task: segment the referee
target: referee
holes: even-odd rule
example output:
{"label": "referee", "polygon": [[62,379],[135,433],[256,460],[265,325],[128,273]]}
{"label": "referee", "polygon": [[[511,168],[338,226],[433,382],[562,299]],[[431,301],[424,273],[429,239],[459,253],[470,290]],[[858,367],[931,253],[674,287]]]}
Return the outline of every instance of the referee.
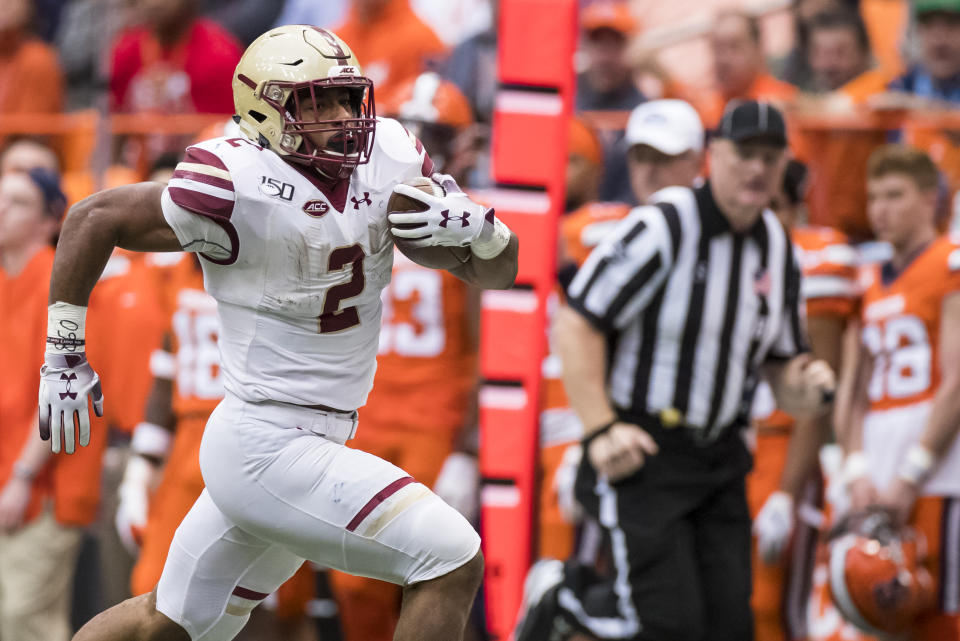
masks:
{"label": "referee", "polygon": [[712,178],[699,188],[672,187],[658,192],[656,205],[636,208],[590,256],[569,287],[568,305],[559,311],[554,334],[564,367],[563,377],[571,404],[585,426],[584,455],[577,477],[576,495],[588,515],[599,521],[610,536],[613,576],[603,579],[573,562],[541,561],[529,571],[516,641],[561,641],[579,633],[599,638],[674,641],[748,641],[754,636],[750,605],[750,523],[743,480],[753,461],[743,439],[752,395],[761,374],[770,382],[780,407],[793,413],[811,415],[825,412],[835,384],[831,368],[807,355],[799,303],[800,275],[788,234],[766,206],[779,185],[785,163],[786,131],[782,114],[769,104],[750,101],[729,104],[709,149]]}

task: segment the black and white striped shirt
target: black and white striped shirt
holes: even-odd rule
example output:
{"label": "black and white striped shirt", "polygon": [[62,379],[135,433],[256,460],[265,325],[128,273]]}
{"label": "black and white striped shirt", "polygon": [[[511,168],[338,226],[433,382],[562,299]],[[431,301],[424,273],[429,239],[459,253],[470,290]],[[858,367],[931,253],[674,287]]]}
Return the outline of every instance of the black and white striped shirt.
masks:
{"label": "black and white striped shirt", "polygon": [[595,327],[612,337],[607,390],[615,407],[632,414],[659,416],[665,422],[699,428],[702,439],[713,440],[732,424],[744,424],[762,364],[766,359],[788,359],[806,349],[799,297],[800,273],[789,236],[772,212],[767,209],[746,233],[734,233],[713,199],[708,183],[697,189],[674,187],[659,191],[654,206],[638,207],[593,251],[570,285],[567,302]]}

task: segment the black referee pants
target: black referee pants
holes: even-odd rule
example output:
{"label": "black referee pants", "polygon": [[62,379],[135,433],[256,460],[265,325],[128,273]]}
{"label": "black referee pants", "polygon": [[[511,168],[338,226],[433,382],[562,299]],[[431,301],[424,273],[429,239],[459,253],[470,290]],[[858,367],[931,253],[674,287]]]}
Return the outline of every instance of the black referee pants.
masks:
{"label": "black referee pants", "polygon": [[751,641],[754,635],[751,609],[750,522],[743,480],[753,461],[737,429],[731,429],[717,442],[706,445],[695,444],[688,428],[665,429],[655,419],[621,416],[625,420],[639,424],[649,431],[661,448],[637,474],[613,485],[599,482],[585,455],[578,473],[576,492],[587,513],[600,522],[609,535],[612,557],[611,576],[599,577],[591,570],[568,562],[558,601],[577,627],[601,639],[630,639],[640,641]]}

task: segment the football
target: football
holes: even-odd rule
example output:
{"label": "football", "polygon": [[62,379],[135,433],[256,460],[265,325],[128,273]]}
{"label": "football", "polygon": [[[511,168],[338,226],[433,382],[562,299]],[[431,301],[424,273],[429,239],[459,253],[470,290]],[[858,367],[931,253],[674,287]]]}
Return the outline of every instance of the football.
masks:
{"label": "football", "polygon": [[[394,237],[395,244],[402,253],[416,263],[423,266],[436,269],[449,269],[458,267],[469,260],[471,252],[470,247],[440,246],[413,247],[407,239]],[[424,211],[427,207],[422,203],[395,192],[390,197],[387,206],[387,213],[410,212],[417,212]],[[426,176],[407,180],[404,184],[437,196],[445,195],[444,188]],[[400,229],[417,228],[408,222],[395,225],[390,225]]]}

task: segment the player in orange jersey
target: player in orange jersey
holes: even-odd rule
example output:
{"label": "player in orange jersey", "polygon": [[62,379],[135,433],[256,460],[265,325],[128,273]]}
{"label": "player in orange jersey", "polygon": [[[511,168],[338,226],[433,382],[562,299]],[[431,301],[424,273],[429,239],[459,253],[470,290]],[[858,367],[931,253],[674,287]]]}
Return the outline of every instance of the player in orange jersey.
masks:
{"label": "player in orange jersey", "polygon": [[872,154],[868,167],[868,217],[878,238],[892,244],[893,257],[871,269],[862,301],[860,343],[855,374],[843,393],[851,393],[851,422],[841,437],[847,452],[844,471],[853,511],[879,504],[925,536],[928,550],[928,567],[939,587],[936,606],[916,620],[910,638],[916,641],[948,641],[960,638],[957,615],[960,599],[960,442],[956,437],[960,424],[960,305],[960,243],[956,237],[938,237],[935,223],[938,169],[923,151],[900,145],[886,145]]}
{"label": "player in orange jersey", "polygon": [[[479,292],[446,272],[423,268],[396,251],[391,282],[382,293],[383,308],[377,369],[372,392],[359,414],[364,427],[348,445],[376,455],[406,470],[414,479],[430,487],[448,503],[472,520],[476,514],[479,476],[476,455],[476,404]],[[384,113],[399,120],[412,136],[429,146],[437,171],[445,171],[454,159],[454,138],[473,122],[468,103],[457,87],[429,71],[398,88],[392,100],[383,107]],[[331,584],[338,604],[345,641],[390,641],[399,613],[401,591],[396,585],[332,571]]]}
{"label": "player in orange jersey", "polygon": [[[758,387],[753,410],[755,434],[754,468],[747,477],[748,501],[754,521],[753,602],[756,641],[785,641],[804,638],[804,611],[807,583],[813,567],[816,532],[808,526],[794,528],[798,510],[794,507],[806,501],[818,506],[820,493],[816,467],[817,450],[830,433],[829,417],[795,424],[793,418],[775,407],[772,393],[765,383]],[[833,229],[805,226],[803,205],[807,178],[806,166],[791,160],[784,174],[783,187],[771,206],[791,234],[803,275],[802,295],[805,302],[811,345],[816,357],[825,359],[834,369],[838,368],[844,328],[853,311],[856,288],[856,253],[842,234]],[[792,535],[794,539],[790,559],[784,554]],[[800,510],[806,514],[815,513],[815,508]]]}

